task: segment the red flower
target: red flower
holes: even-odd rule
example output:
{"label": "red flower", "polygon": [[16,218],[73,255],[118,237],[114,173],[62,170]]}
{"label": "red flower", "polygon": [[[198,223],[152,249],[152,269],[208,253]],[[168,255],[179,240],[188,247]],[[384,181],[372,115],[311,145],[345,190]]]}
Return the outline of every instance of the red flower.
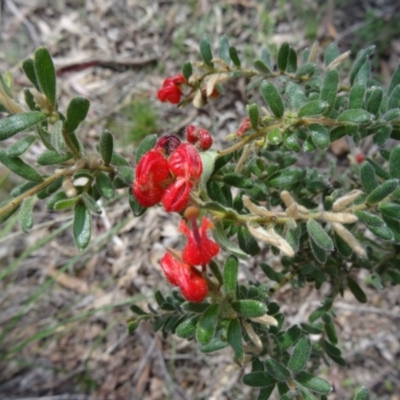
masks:
{"label": "red flower", "polygon": [[150,207],[162,201],[166,211],[172,211],[179,212],[184,210],[188,205],[191,191],[194,185],[198,183],[202,172],[202,164],[200,156],[195,147],[191,144],[185,143],[181,144],[179,139],[172,135],[168,135],[159,139],[155,148],[143,155],[138,164],[135,173],[135,180],[133,186],[133,193],[140,204],[145,207]]}
{"label": "red flower", "polygon": [[363,163],[364,159],[363,155],[360,153],[358,153],[355,157],[355,158],[358,164],[359,162],[359,164]]}
{"label": "red flower", "polygon": [[208,290],[207,282],[197,269],[179,260],[167,252],[162,258],[160,263],[168,281],[173,285],[180,287],[182,293],[186,300],[193,302],[201,302],[206,297]]}
{"label": "red flower", "polygon": [[189,218],[191,223],[192,230],[189,229],[185,220],[182,220],[179,230],[187,236],[187,243],[183,251],[183,261],[191,265],[204,265],[211,261],[212,258],[218,254],[219,250],[219,245],[207,237],[207,229],[213,228],[213,224],[207,218],[203,217],[202,223],[199,229],[197,225],[196,217],[194,216]]}
{"label": "red flower", "polygon": [[169,162],[169,167],[172,172],[179,177],[183,177],[188,180],[197,180],[200,178],[202,171],[202,164],[200,156],[197,150],[192,144],[188,143],[183,143],[172,153]]}
{"label": "red flower", "polygon": [[163,183],[168,179],[169,175],[168,161],[164,157],[159,151],[153,149],[142,156],[137,166],[135,173],[136,178],[133,185],[133,193],[140,204],[145,207],[149,207],[154,205],[161,201],[162,196],[164,192]]}
{"label": "red flower", "polygon": [[209,149],[212,146],[213,140],[210,133],[205,129],[196,129],[194,125],[189,125],[186,129],[186,137],[188,142],[192,144],[194,144],[198,143],[200,148],[200,149],[204,151]]}
{"label": "red flower", "polygon": [[173,77],[169,77],[164,80],[162,88],[158,92],[158,99],[162,102],[168,101],[173,104],[179,104],[182,94],[181,85],[187,82],[182,74],[178,74]]}
{"label": "red flower", "polygon": [[249,117],[245,117],[247,118],[244,118],[236,133],[237,133],[238,136],[242,136],[244,132],[250,129],[251,127],[251,125]]}

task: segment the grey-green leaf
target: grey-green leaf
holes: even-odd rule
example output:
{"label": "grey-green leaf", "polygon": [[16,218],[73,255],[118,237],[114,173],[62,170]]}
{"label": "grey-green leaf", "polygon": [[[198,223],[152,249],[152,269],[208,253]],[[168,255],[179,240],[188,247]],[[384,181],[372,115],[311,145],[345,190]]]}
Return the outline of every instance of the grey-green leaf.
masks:
{"label": "grey-green leaf", "polygon": [[64,154],[59,154],[58,152],[54,151],[47,151],[40,154],[37,158],[37,163],[42,166],[60,164],[65,162],[71,159],[74,156],[70,153]]}
{"label": "grey-green leaf", "polygon": [[227,335],[227,340],[229,344],[234,350],[234,360],[238,365],[243,366],[243,347],[242,342],[241,325],[239,319],[236,318],[231,320],[228,326]]}
{"label": "grey-green leaf", "polygon": [[287,366],[293,374],[297,374],[304,369],[310,356],[312,346],[310,340],[305,337],[301,337],[298,341],[288,362]]}
{"label": "grey-green leaf", "polygon": [[89,210],[84,203],[78,202],[75,206],[74,214],[73,229],[73,236],[77,247],[81,250],[85,249],[88,245],[90,241],[91,233],[91,215]]}
{"label": "grey-green leaf", "polygon": [[220,59],[224,61],[229,65],[229,64],[231,60],[229,52],[229,48],[230,48],[228,39],[226,35],[222,35],[219,40],[219,55]]}
{"label": "grey-green leaf", "polygon": [[390,157],[389,163],[389,167],[390,177],[400,179],[400,146],[396,146],[392,151]]}
{"label": "grey-green leaf", "polygon": [[354,398],[354,400],[369,400],[370,398],[370,393],[368,389],[369,388],[363,387],[357,389]]}
{"label": "grey-green leaf", "polygon": [[79,96],[74,98],[73,98],[69,104],[67,109],[66,118],[64,126],[65,130],[69,133],[75,131],[79,124],[84,121],[87,115],[90,105],[90,101],[83,97]]}
{"label": "grey-green leaf", "polygon": [[333,251],[334,247],[333,241],[318,222],[314,220],[309,220],[307,223],[307,229],[310,236],[316,245],[322,249],[329,252],[329,251]]}
{"label": "grey-green leaf", "polygon": [[322,149],[324,150],[328,148],[330,144],[330,138],[329,133],[325,127],[323,125],[315,123],[316,124],[311,124],[309,125],[309,129],[311,133],[311,138],[314,144],[317,148]]}
{"label": "grey-green leaf", "polygon": [[252,300],[244,299],[246,300],[239,300],[232,303],[232,306],[235,311],[240,314],[244,317],[249,318],[255,318],[260,317],[266,314],[267,310],[266,305],[260,301]]}
{"label": "grey-green leaf", "polygon": [[35,66],[33,59],[29,58],[25,60],[24,60],[22,64],[22,68],[25,74],[30,81],[35,87],[38,91],[41,91],[40,86],[36,75]]}
{"label": "grey-green leaf", "polygon": [[261,250],[256,240],[250,233],[246,226],[240,226],[238,232],[238,239],[239,247],[246,253],[252,256],[259,254]]}
{"label": "grey-green leaf", "polygon": [[371,114],[365,110],[361,109],[351,109],[343,111],[338,117],[337,120],[343,122],[350,122],[356,124],[361,124],[370,122],[372,118]]}
{"label": "grey-green leaf", "polygon": [[42,182],[43,180],[42,176],[33,168],[23,162],[20,158],[16,157],[11,157],[7,155],[6,151],[0,149],[0,162],[13,172],[18,175],[27,180],[34,182]]}
{"label": "grey-green leaf", "polygon": [[355,280],[350,277],[347,278],[348,287],[356,299],[361,303],[365,303],[367,302],[367,298],[363,290],[362,289]]}
{"label": "grey-green leaf", "polygon": [[225,295],[230,297],[231,299],[235,299],[236,295],[237,280],[239,263],[237,258],[231,254],[227,259],[224,266],[223,273],[223,278]]}
{"label": "grey-green leaf", "polygon": [[324,78],[321,90],[320,99],[328,103],[328,107],[326,113],[330,111],[334,106],[336,98],[339,81],[339,72],[335,69],[327,71],[327,72]]}
{"label": "grey-green leaf", "polygon": [[46,96],[53,107],[56,106],[56,75],[54,65],[50,54],[48,50],[44,47],[40,47],[35,51],[34,58],[35,70],[38,82],[42,91]]}
{"label": "grey-green leaf", "polygon": [[34,202],[34,197],[29,197],[24,199],[20,207],[18,218],[19,222],[19,224],[23,232],[28,233],[31,229],[33,225],[33,215],[32,211]]}
{"label": "grey-green leaf", "polygon": [[214,67],[213,66],[212,57],[213,59],[210,41],[208,37],[209,36],[204,35],[200,43],[200,53],[203,60],[206,65],[210,67]]}
{"label": "grey-green leaf", "polygon": [[45,120],[47,115],[37,111],[31,111],[25,113],[17,114],[10,116],[6,118],[0,119],[0,141],[4,140],[20,132]]}
{"label": "grey-green leaf", "polygon": [[25,152],[37,138],[36,137],[35,135],[30,135],[12,144],[6,151],[7,155],[11,157],[15,157],[19,156]]}
{"label": "grey-green leaf", "polygon": [[273,377],[266,372],[264,371],[255,371],[244,375],[242,380],[244,384],[249,386],[252,387],[266,387],[271,385],[275,385],[276,381]]}
{"label": "grey-green leaf", "polygon": [[264,80],[260,86],[261,93],[266,102],[274,115],[278,118],[282,118],[284,111],[284,105],[281,96],[276,88],[271,82]]}
{"label": "grey-green leaf", "polygon": [[104,172],[100,171],[96,177],[96,186],[98,189],[101,195],[106,199],[111,199],[113,198],[115,194],[115,190],[109,175]]}
{"label": "grey-green leaf", "polygon": [[286,43],[283,43],[279,49],[277,59],[277,65],[279,70],[283,72],[285,71],[287,67],[290,48],[289,44],[285,42]]}
{"label": "grey-green leaf", "polygon": [[375,170],[372,165],[368,162],[364,162],[366,163],[363,163],[360,169],[360,176],[363,187],[366,193],[370,193],[379,186],[379,182],[378,182],[376,177]]}
{"label": "grey-green leaf", "polygon": [[253,129],[257,129],[259,122],[259,109],[257,104],[253,103],[254,104],[248,104],[246,107],[247,113],[249,117],[250,121],[251,124]]}
{"label": "grey-green leaf", "polygon": [[112,159],[113,151],[114,146],[113,137],[110,131],[106,130],[104,130],[101,135],[100,137],[99,144],[99,152],[105,164],[105,165],[109,165]]}
{"label": "grey-green leaf", "polygon": [[371,192],[366,199],[366,202],[370,204],[375,204],[381,201],[388,196],[397,188],[399,184],[399,180],[397,179],[389,179]]}
{"label": "grey-green leaf", "polygon": [[198,322],[196,329],[196,339],[201,345],[205,345],[209,343],[214,335],[216,328],[218,320],[219,307],[218,304],[212,304],[203,312]]}
{"label": "grey-green leaf", "polygon": [[290,372],[285,366],[278,362],[273,359],[269,359],[265,362],[265,366],[266,370],[272,377],[278,381],[283,382],[290,378],[291,374]]}
{"label": "grey-green leaf", "polygon": [[299,109],[298,113],[298,117],[301,118],[307,116],[319,115],[324,113],[328,108],[329,106],[327,102],[319,99],[317,100],[312,100],[305,104]]}
{"label": "grey-green leaf", "polygon": [[331,386],[327,381],[323,379],[310,374],[306,372],[302,371],[297,375],[296,376],[295,380],[299,382],[300,384],[314,392],[321,394],[328,394],[332,391],[332,387]]}

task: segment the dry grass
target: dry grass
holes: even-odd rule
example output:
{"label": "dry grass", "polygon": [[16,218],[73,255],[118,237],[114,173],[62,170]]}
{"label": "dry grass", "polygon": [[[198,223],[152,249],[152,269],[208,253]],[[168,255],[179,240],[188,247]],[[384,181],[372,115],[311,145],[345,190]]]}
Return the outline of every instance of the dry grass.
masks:
{"label": "dry grass", "polygon": [[[129,304],[151,302],[155,288],[166,289],[158,263],[165,246],[173,246],[179,241],[177,216],[166,215],[161,209],[151,209],[142,218],[134,219],[122,192],[121,199],[112,205],[103,205],[105,212],[94,220],[92,244],[81,254],[75,249],[69,227],[70,214],[49,214],[40,202],[35,207],[35,227],[30,235],[21,234],[14,218],[0,229],[0,398],[5,399],[214,399],[255,399],[257,394],[239,383],[242,372],[232,365],[229,350],[207,358],[197,351],[194,345],[174,337],[166,341],[144,324],[133,337],[127,336],[125,320],[130,316]],[[300,9],[285,2],[277,2],[267,8],[261,0],[233,0],[222,2],[201,1],[80,0],[2,0],[0,26],[0,70],[14,73],[16,91],[29,84],[20,72],[20,62],[41,45],[47,46],[53,55],[59,75],[60,108],[64,109],[69,99],[79,94],[88,97],[92,103],[87,124],[80,131],[88,148],[93,147],[101,130],[107,125],[115,133],[120,149],[132,161],[132,147],[126,144],[138,139],[135,135],[139,129],[155,123],[159,133],[180,132],[186,124],[194,121],[216,133],[220,146],[226,134],[234,130],[243,114],[244,82],[230,88],[227,96],[200,112],[189,108],[181,110],[154,102],[154,95],[165,76],[175,73],[186,59],[196,59],[199,39],[205,32],[216,40],[219,34],[226,33],[248,61],[264,43],[276,46],[287,40],[299,50],[309,44],[305,36],[305,20],[296,16]],[[363,382],[376,392],[376,398],[395,400],[400,389],[399,294],[391,290],[368,290],[371,301],[363,308],[347,295],[336,307],[343,349],[350,368],[344,369],[333,366],[322,371],[334,383],[336,391],[329,399],[346,399],[354,387]],[[290,324],[305,320],[319,299],[318,294],[308,288],[299,292],[284,287],[277,295]],[[322,41],[336,35],[335,25],[347,29],[346,13],[309,0],[301,7],[319,16],[316,32]],[[381,61],[380,73],[386,80],[400,52],[399,41],[391,41],[395,56]],[[8,176],[2,188],[15,185],[14,176]],[[31,161],[41,148],[32,148]],[[342,35],[340,44],[346,47],[346,36]],[[250,273],[259,274],[257,268],[250,266]],[[152,108],[150,117],[145,113],[150,103]],[[0,201],[6,194],[0,191]]]}

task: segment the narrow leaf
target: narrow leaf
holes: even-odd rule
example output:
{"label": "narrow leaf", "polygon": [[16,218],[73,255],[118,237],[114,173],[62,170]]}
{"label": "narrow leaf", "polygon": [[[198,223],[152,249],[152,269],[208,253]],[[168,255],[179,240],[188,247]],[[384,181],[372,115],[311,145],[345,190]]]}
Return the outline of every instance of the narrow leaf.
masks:
{"label": "narrow leaf", "polygon": [[312,346],[310,340],[305,337],[300,338],[295,347],[287,365],[293,374],[297,374],[304,369],[310,356]]}
{"label": "narrow leaf", "polygon": [[29,197],[24,199],[20,207],[18,218],[19,222],[19,224],[23,232],[28,233],[31,229],[33,225],[33,215],[32,211],[34,202],[34,197]]}
{"label": "narrow leaf", "polygon": [[6,118],[0,119],[0,141],[4,140],[20,132],[45,120],[46,119],[46,115],[40,112],[35,111],[31,111],[25,113],[17,114],[10,116]]}
{"label": "narrow leaf", "polygon": [[319,115],[324,113],[327,109],[329,106],[327,102],[322,100],[312,100],[300,108],[298,112],[298,117],[301,118],[307,116]]}
{"label": "narrow leaf", "polygon": [[34,60],[35,68],[37,79],[42,90],[42,91],[46,96],[53,107],[56,106],[56,75],[54,65],[51,56],[49,52],[46,48],[40,47],[35,51]]}
{"label": "narrow leaf", "polygon": [[321,378],[312,375],[306,372],[303,371],[296,375],[295,380],[299,382],[300,384],[314,392],[321,394],[329,394],[332,390],[332,388],[330,384],[325,380]]}
{"label": "narrow leaf", "polygon": [[286,71],[290,49],[289,43],[284,42],[279,49],[277,59],[277,65],[279,70],[283,72]]}
{"label": "narrow leaf", "polygon": [[350,277],[348,277],[347,280],[348,286],[350,290],[356,299],[361,303],[365,303],[367,302],[367,298],[364,292],[357,282]]}
{"label": "narrow leaf", "polygon": [[209,36],[204,35],[200,43],[200,53],[203,60],[206,65],[210,67],[214,67],[213,66],[212,57],[213,59],[210,41],[208,37]]}
{"label": "narrow leaf", "polygon": [[199,320],[196,329],[196,339],[201,345],[205,345],[209,343],[214,335],[216,328],[218,320],[219,307],[218,304],[212,304],[204,311]]}
{"label": "narrow leaf", "polygon": [[67,108],[66,118],[64,126],[65,130],[69,133],[75,131],[79,124],[84,121],[87,115],[90,105],[90,103],[88,99],[79,96],[72,99]]}
{"label": "narrow leaf", "polygon": [[111,161],[113,153],[114,144],[113,141],[113,137],[110,131],[106,130],[104,130],[101,135],[100,137],[99,144],[99,152],[105,164],[105,165],[109,165]]}
{"label": "narrow leaf", "polygon": [[279,363],[273,359],[268,359],[265,363],[265,367],[267,372],[275,379],[280,382],[284,382],[290,378],[291,374],[289,370],[283,365]]}
{"label": "narrow leaf", "polygon": [[6,151],[7,155],[11,157],[15,157],[19,156],[25,152],[37,138],[35,135],[30,135],[12,144]]}
{"label": "narrow leaf", "polygon": [[317,246],[324,250],[328,252],[333,251],[334,247],[332,239],[329,236],[318,222],[314,220],[309,220],[307,223],[307,229],[310,236]]}
{"label": "narrow leaf", "polygon": [[90,242],[91,232],[91,217],[89,209],[87,208],[85,204],[78,202],[75,206],[74,214],[73,229],[73,236],[77,247],[81,250],[85,249]]}
{"label": "narrow leaf", "polygon": [[266,305],[259,301],[245,299],[247,300],[241,300],[233,302],[232,305],[233,309],[238,313],[247,318],[255,318],[260,317],[266,314],[267,310]]}
{"label": "narrow leaf", "polygon": [[227,335],[227,341],[234,351],[234,360],[238,365],[243,366],[243,356],[244,358],[242,340],[241,327],[239,319],[236,318],[231,320],[228,326]]}
{"label": "narrow leaf", "polygon": [[261,84],[260,89],[263,97],[274,115],[278,118],[282,118],[284,111],[284,105],[281,97],[278,91],[274,85],[270,82],[264,80]]}
{"label": "narrow leaf", "polygon": [[38,183],[43,181],[42,177],[36,170],[25,163],[18,157],[11,157],[7,155],[6,151],[0,149],[0,163],[4,164],[6,167],[16,174],[27,180],[34,182],[38,182]]}

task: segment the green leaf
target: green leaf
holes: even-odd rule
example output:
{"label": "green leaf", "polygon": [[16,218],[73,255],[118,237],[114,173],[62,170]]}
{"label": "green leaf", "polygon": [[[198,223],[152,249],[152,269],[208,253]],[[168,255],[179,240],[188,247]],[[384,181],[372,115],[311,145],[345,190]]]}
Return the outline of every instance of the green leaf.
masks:
{"label": "green leaf", "polygon": [[372,165],[368,162],[364,162],[366,163],[363,163],[360,169],[360,176],[363,187],[366,193],[370,193],[374,190],[379,186],[379,183],[376,178],[375,170]]}
{"label": "green leaf", "polygon": [[369,388],[363,387],[357,389],[354,398],[354,400],[369,400],[370,398],[370,393],[368,389]]}
{"label": "green leaf", "polygon": [[301,151],[301,148],[297,141],[295,137],[295,134],[291,132],[285,132],[283,135],[283,141],[287,148],[297,153]]}
{"label": "green leaf", "polygon": [[297,54],[295,50],[291,47],[290,46],[288,57],[286,70],[288,71],[286,72],[292,73],[296,72],[297,68]]}
{"label": "green leaf", "polygon": [[325,330],[325,331],[329,339],[332,344],[337,344],[338,340],[335,328],[335,326],[332,320],[324,324]]}
{"label": "green leaf", "polygon": [[382,214],[387,217],[400,221],[400,204],[389,202],[385,203],[379,204],[379,208]]}
{"label": "green leaf", "polygon": [[206,302],[200,303],[184,302],[180,305],[182,309],[183,310],[188,312],[188,313],[192,312],[197,313],[201,313],[205,311],[209,306],[209,303],[204,303]]}
{"label": "green leaf", "polygon": [[91,235],[91,215],[89,210],[85,204],[78,202],[75,206],[74,214],[73,229],[73,236],[77,247],[81,250],[85,249],[89,243]]}
{"label": "green leaf", "polygon": [[364,101],[364,97],[366,90],[366,86],[363,82],[358,82],[353,85],[350,91],[349,96],[349,109],[361,109],[363,105]]}
{"label": "green leaf", "polygon": [[27,112],[13,115],[6,118],[0,119],[0,141],[4,140],[24,130],[45,120],[46,119],[46,115],[40,112],[36,111]]}
{"label": "green leaf", "polygon": [[29,181],[41,183],[43,181],[42,177],[36,170],[25,163],[18,157],[9,157],[5,150],[0,150],[0,162],[5,165],[8,169],[16,174]]}
{"label": "green leaf", "polygon": [[148,209],[140,205],[136,198],[130,190],[129,189],[129,193],[128,198],[130,207],[135,217],[136,216],[137,217],[143,214],[143,213]]}
{"label": "green leaf", "polygon": [[24,97],[25,101],[28,106],[30,110],[35,111],[40,111],[39,107],[36,104],[34,97],[32,93],[29,89],[25,88],[23,92],[24,92]]}
{"label": "green leaf", "polygon": [[282,118],[284,111],[284,105],[281,96],[276,88],[271,82],[264,80],[260,86],[260,90],[262,95],[273,114],[278,118]]}
{"label": "green leaf", "polygon": [[272,70],[271,58],[271,54],[269,49],[268,47],[264,47],[261,52],[261,59],[266,66],[268,66],[269,69]]}
{"label": "green leaf", "polygon": [[360,221],[364,223],[368,228],[373,227],[383,227],[385,224],[383,220],[377,216],[373,214],[366,211],[360,210],[356,210],[354,213]]}
{"label": "green leaf", "polygon": [[106,199],[112,199],[115,195],[115,190],[109,175],[104,172],[100,171],[96,177],[96,186],[102,196]]}
{"label": "green leaf", "polygon": [[140,322],[140,319],[132,321],[131,320],[128,324],[128,333],[132,335],[136,330],[139,326]]}
{"label": "green leaf", "polygon": [[37,195],[38,199],[42,199],[46,198],[57,191],[62,186],[63,178],[61,177],[57,179],[52,183],[44,189],[37,193]]}
{"label": "green leaf", "polygon": [[279,49],[277,57],[277,65],[279,70],[283,72],[286,71],[287,67],[290,48],[289,44],[285,42],[286,43],[283,43]]}
{"label": "green leaf", "polygon": [[251,189],[254,185],[253,181],[249,178],[244,177],[242,174],[236,173],[228,173],[223,176],[223,182],[228,185],[244,189]]}
{"label": "green leaf", "polygon": [[395,87],[400,84],[400,62],[397,66],[397,67],[392,76],[390,85],[388,91],[388,95],[390,96]]}
{"label": "green leaf", "polygon": [[139,162],[143,155],[152,149],[156,145],[157,139],[157,135],[153,134],[154,135],[149,135],[144,138],[140,143],[137,149],[135,154],[135,158],[136,164]]}
{"label": "green leaf", "polygon": [[265,367],[268,374],[278,381],[283,382],[287,381],[290,378],[291,374],[290,372],[285,366],[278,362],[273,359],[268,359],[265,363]]}
{"label": "green leaf", "polygon": [[212,260],[211,260],[208,265],[210,269],[211,272],[217,280],[220,285],[223,285],[223,278],[220,270],[217,263]]}
{"label": "green leaf", "polygon": [[81,196],[85,204],[90,211],[91,212],[96,214],[100,214],[103,212],[102,211],[99,205],[93,197],[88,194],[89,193],[84,192]]}
{"label": "green leaf", "polygon": [[243,251],[239,248],[234,245],[226,235],[225,231],[221,222],[222,221],[219,221],[215,223],[215,229],[213,230],[213,234],[214,238],[222,248],[226,251],[230,252],[238,257],[243,259],[247,259],[248,255]]}
{"label": "green leaf", "polygon": [[231,299],[235,299],[236,297],[237,278],[238,274],[238,268],[239,264],[238,260],[235,256],[231,255],[227,258],[224,266],[223,273],[223,278],[225,295]]}
{"label": "green leaf", "polygon": [[30,135],[14,143],[9,147],[8,147],[6,151],[7,155],[11,157],[15,157],[19,156],[25,152],[37,138],[35,135]]}
{"label": "green leaf", "polygon": [[247,374],[243,376],[242,380],[245,385],[252,387],[266,387],[271,385],[275,385],[276,381],[273,377],[270,376],[267,372],[263,371],[256,371]]}
{"label": "green leaf", "polygon": [[187,82],[191,76],[193,72],[193,70],[192,65],[190,61],[186,61],[183,65],[182,69],[182,73],[186,80]]}
{"label": "green leaf", "polygon": [[[389,126],[383,126],[377,130],[373,137],[373,143],[378,146],[382,146],[390,137],[391,131],[391,127]],[[400,113],[400,110],[398,110],[399,111]]]}
{"label": "green leaf", "polygon": [[282,190],[285,189],[290,189],[296,185],[304,179],[306,175],[306,171],[302,169],[298,168],[287,168],[289,169],[282,170],[273,175],[273,177],[267,182],[270,187],[278,188]]}
{"label": "green leaf", "polygon": [[273,145],[277,145],[281,143],[282,141],[282,135],[280,130],[281,129],[277,127],[273,129],[269,131],[268,130],[267,138],[268,142],[272,144]]}
{"label": "green leaf", "polygon": [[385,225],[381,227],[368,226],[368,229],[376,236],[384,240],[388,241],[392,241],[394,237],[393,233],[390,228]]}
{"label": "green leaf", "polygon": [[277,272],[271,267],[268,264],[262,263],[260,265],[263,271],[268,278],[273,281],[278,282],[282,281],[284,278],[284,274]]}
{"label": "green leaf", "polygon": [[52,196],[48,199],[46,203],[46,207],[51,210],[54,209],[55,204],[59,201],[62,200],[64,200],[68,198],[65,192],[63,191],[58,191]]}
{"label": "green leaf", "polygon": [[33,223],[33,215],[32,211],[34,203],[34,197],[29,197],[24,199],[20,207],[18,218],[19,222],[19,224],[23,232],[27,233],[32,229]]}
{"label": "green leaf", "polygon": [[249,117],[251,125],[252,125],[253,129],[257,129],[259,122],[259,109],[257,105],[258,104],[252,103],[254,104],[248,104],[246,107],[247,113]]}
{"label": "green leaf", "polygon": [[350,277],[347,278],[348,287],[356,299],[361,303],[365,303],[367,302],[367,298],[364,292],[357,282]]}
{"label": "green leaf", "polygon": [[269,75],[271,74],[271,70],[270,69],[262,60],[258,59],[254,61],[254,68],[262,74],[270,76]]}
{"label": "green leaf", "polygon": [[307,229],[310,236],[316,245],[322,249],[328,252],[334,250],[334,245],[332,240],[322,227],[317,221],[313,220],[309,220],[307,223]]}
{"label": "green leaf", "polygon": [[379,111],[383,98],[383,89],[380,87],[373,87],[371,93],[367,103],[366,110],[370,113],[376,115],[374,116],[378,115]]}
{"label": "green leaf", "polygon": [[399,180],[397,179],[389,179],[371,192],[366,199],[366,203],[371,204],[375,204],[381,201],[391,194],[398,186],[399,184]]}
{"label": "green leaf", "polygon": [[282,351],[286,350],[297,342],[300,337],[302,332],[299,326],[298,325],[294,325],[288,329],[283,335],[279,337],[279,341]]}
{"label": "green leaf", "polygon": [[332,388],[330,384],[325,380],[321,378],[312,375],[306,372],[302,371],[297,375],[296,376],[295,380],[305,387],[309,389],[314,392],[321,394],[329,394],[332,390]]}
{"label": "green leaf", "polygon": [[390,109],[392,110],[388,110],[381,118],[383,121],[388,122],[393,121],[391,120],[399,119],[400,117],[400,109]]}
{"label": "green leaf", "polygon": [[393,243],[398,244],[400,244],[400,222],[397,220],[390,218],[384,214],[382,216],[388,228],[392,231],[393,235],[393,240],[392,238]]}
{"label": "green leaf", "polygon": [[350,109],[342,112],[337,118],[338,121],[345,122],[350,122],[356,124],[361,124],[370,122],[371,118],[372,118],[371,114],[366,111],[362,109]]}
{"label": "green leaf", "polygon": [[356,59],[352,67],[349,75],[350,79],[350,83],[352,86],[354,82],[357,75],[360,71],[360,70],[363,66],[375,48],[375,46],[371,46],[366,49],[361,50],[358,54]]}
{"label": "green leaf", "polygon": [[289,81],[286,86],[285,92],[293,109],[298,109],[302,107],[306,102],[307,101],[303,88],[299,85],[290,81]]}
{"label": "green leaf", "polygon": [[310,356],[312,347],[309,339],[305,337],[301,337],[298,341],[288,362],[287,366],[293,374],[297,374],[304,369]]}
{"label": "green leaf", "polygon": [[210,41],[208,37],[209,36],[204,35],[200,43],[200,53],[203,60],[206,65],[213,68],[213,64],[212,59],[213,59]]}
{"label": "green leaf", "polygon": [[331,42],[326,48],[325,50],[324,57],[324,62],[326,67],[340,55],[340,52],[338,47],[335,42]]}
{"label": "green leaf", "polygon": [[317,148],[322,149],[324,150],[328,148],[330,144],[330,138],[329,133],[323,125],[315,123],[309,125],[309,129],[311,133],[311,137],[314,144]]}
{"label": "green leaf", "polygon": [[115,166],[130,166],[127,160],[120,154],[115,151],[113,151],[111,160],[111,164]]}
{"label": "green leaf", "polygon": [[321,90],[320,99],[328,103],[328,107],[326,113],[330,112],[333,108],[335,104],[337,92],[339,81],[339,72],[335,69],[328,70],[324,78]]}
{"label": "green leaf", "polygon": [[24,60],[22,64],[22,68],[25,74],[30,81],[35,87],[39,92],[40,90],[40,86],[37,77],[35,69],[35,65],[33,59],[29,58],[25,60]]}
{"label": "green leaf", "polygon": [[67,109],[66,118],[64,126],[65,130],[69,133],[75,131],[79,124],[84,121],[87,115],[90,105],[90,101],[83,97],[79,96],[74,98],[73,98],[69,104]]}
{"label": "green leaf", "polygon": [[313,100],[305,104],[299,109],[298,113],[298,117],[301,118],[307,116],[319,115],[322,114],[328,109],[329,105],[326,101],[321,100],[317,99],[319,100]]}
{"label": "green leaf", "polygon": [[196,327],[198,322],[200,318],[200,315],[194,315],[180,323],[177,328],[176,327],[175,333],[177,336],[182,338],[187,339],[194,337],[196,332]]}
{"label": "green leaf", "polygon": [[240,248],[247,254],[254,256],[260,253],[261,250],[256,240],[250,233],[246,226],[240,226],[238,230],[238,243]]}
{"label": "green leaf", "polygon": [[240,68],[241,64],[240,59],[239,59],[237,51],[235,47],[230,47],[229,50],[229,54],[232,61],[234,65],[238,68]]}
{"label": "green leaf", "polygon": [[196,339],[201,345],[205,345],[209,343],[214,335],[216,328],[218,320],[219,308],[218,304],[212,304],[203,312],[198,322],[196,329]]}
{"label": "green leaf", "polygon": [[253,300],[249,300],[239,300],[232,303],[233,309],[238,313],[247,318],[255,318],[263,316],[267,313],[267,308],[265,304],[259,301]]}
{"label": "green leaf", "polygon": [[229,48],[230,48],[228,39],[226,35],[222,35],[219,40],[219,58],[224,61],[229,65],[229,64],[231,60],[229,52]]}
{"label": "green leaf", "polygon": [[389,163],[389,167],[390,177],[400,179],[400,146],[396,146],[392,151],[390,157]]}
{"label": "green leaf", "polygon": [[306,76],[312,76],[315,72],[317,67],[315,63],[311,62],[307,62],[297,69],[296,73],[296,77],[300,78]]}
{"label": "green leaf", "polygon": [[315,241],[314,242],[310,236],[309,241],[311,250],[314,257],[316,261],[320,264],[325,264],[327,260],[328,255],[326,250],[323,249],[316,244]]}
{"label": "green leaf", "polygon": [[48,151],[44,152],[38,156],[36,162],[40,165],[44,166],[46,165],[50,165],[61,164],[71,159],[74,156],[70,153],[64,154],[59,154],[58,152],[54,151]]}
{"label": "green leaf", "polygon": [[[114,145],[113,141],[113,137],[110,131],[106,130],[104,130],[101,135],[100,137],[99,144],[99,152],[105,164],[105,165],[109,165],[112,159]],[[146,138],[142,140],[144,141]],[[156,135],[151,135],[154,136]]]}
{"label": "green leaf", "polygon": [[73,206],[81,200],[81,196],[74,196],[76,197],[68,198],[70,197],[65,197],[57,200],[54,204],[54,210],[58,211],[63,210],[69,208]]}
{"label": "green leaf", "polygon": [[227,335],[227,341],[234,351],[234,362],[241,366],[243,365],[243,356],[244,358],[242,341],[241,326],[239,319],[236,318],[231,320],[228,326]]}
{"label": "green leaf", "polygon": [[301,233],[301,229],[299,225],[292,227],[288,227],[285,237],[286,240],[296,253],[299,249]]}
{"label": "green leaf", "polygon": [[35,51],[34,58],[35,70],[38,82],[42,91],[46,96],[53,107],[57,106],[56,105],[56,75],[55,70],[51,56],[48,50],[44,47],[40,47]]}
{"label": "green leaf", "polygon": [[388,103],[388,110],[396,109],[399,108],[400,98],[400,84],[395,87],[390,96]]}

